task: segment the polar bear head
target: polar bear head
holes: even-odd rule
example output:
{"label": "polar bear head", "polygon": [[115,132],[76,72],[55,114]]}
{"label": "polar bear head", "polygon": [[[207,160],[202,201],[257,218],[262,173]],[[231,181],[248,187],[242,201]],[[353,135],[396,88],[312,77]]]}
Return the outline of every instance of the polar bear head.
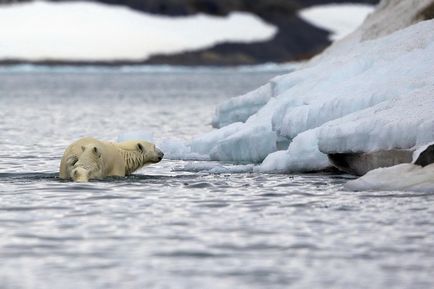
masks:
{"label": "polar bear head", "polygon": [[102,157],[102,149],[95,144],[89,144],[81,147],[82,153],[74,164],[71,173],[71,178],[76,182],[87,182],[91,179],[98,179],[104,177],[104,161]]}
{"label": "polar bear head", "polygon": [[146,141],[136,140],[127,141],[117,144],[124,159],[126,167],[126,173],[127,175],[148,164],[157,163],[161,161],[164,155],[162,151],[155,146],[155,144]]}

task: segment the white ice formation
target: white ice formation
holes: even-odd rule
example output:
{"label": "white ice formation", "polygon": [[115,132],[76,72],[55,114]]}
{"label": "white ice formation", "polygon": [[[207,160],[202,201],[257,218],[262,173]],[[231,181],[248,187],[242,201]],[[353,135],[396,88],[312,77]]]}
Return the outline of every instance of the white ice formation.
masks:
{"label": "white ice formation", "polygon": [[324,52],[293,73],[278,77],[256,90],[225,102],[217,108],[213,121],[214,126],[220,129],[194,139],[191,146],[193,152],[208,153],[211,159],[245,163],[262,163],[257,170],[261,172],[284,172],[321,170],[331,166],[325,153],[368,152],[383,149],[410,148],[434,141],[434,22],[427,16],[424,12],[434,5],[434,0],[407,1],[397,0],[386,0],[381,2],[377,10],[369,16],[360,28],[347,37],[335,43]]}

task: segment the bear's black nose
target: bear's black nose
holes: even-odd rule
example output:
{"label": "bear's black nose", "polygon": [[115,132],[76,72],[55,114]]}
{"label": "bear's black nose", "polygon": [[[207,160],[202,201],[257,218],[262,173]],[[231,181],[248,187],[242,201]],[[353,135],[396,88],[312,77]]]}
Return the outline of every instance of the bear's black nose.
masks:
{"label": "bear's black nose", "polygon": [[163,159],[164,155],[164,154],[161,150],[157,149],[158,155],[158,160],[161,161]]}

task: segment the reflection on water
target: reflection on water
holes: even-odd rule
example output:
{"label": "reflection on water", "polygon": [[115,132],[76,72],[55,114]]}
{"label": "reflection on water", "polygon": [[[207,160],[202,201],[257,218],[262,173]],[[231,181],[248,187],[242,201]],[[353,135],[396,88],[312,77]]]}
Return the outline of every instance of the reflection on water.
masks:
{"label": "reflection on water", "polygon": [[0,75],[0,288],[190,288],[434,288],[432,270],[434,266],[434,194],[415,194],[395,192],[350,193],[341,190],[342,185],[350,176],[329,174],[293,175],[261,175],[253,173],[217,174],[179,170],[189,165],[184,162],[167,160],[144,169],[132,176],[80,184],[58,180],[57,169],[64,147],[81,135],[90,135],[104,139],[115,139],[118,134],[130,130],[152,131],[158,138],[176,137],[185,138],[209,130],[208,122],[215,104],[228,97],[246,92],[271,78],[273,73],[230,72],[220,73],[191,71],[177,74],[75,74],[25,73]]}

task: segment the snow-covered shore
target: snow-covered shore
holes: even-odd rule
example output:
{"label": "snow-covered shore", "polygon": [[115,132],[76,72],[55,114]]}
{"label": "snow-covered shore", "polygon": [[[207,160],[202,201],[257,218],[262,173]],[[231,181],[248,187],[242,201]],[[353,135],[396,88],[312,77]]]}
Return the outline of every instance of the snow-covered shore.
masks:
{"label": "snow-covered shore", "polygon": [[220,129],[194,139],[190,146],[192,153],[207,154],[211,160],[260,163],[258,171],[266,173],[322,170],[330,166],[326,153],[370,152],[381,149],[410,148],[434,141],[434,47],[434,20],[419,21],[422,12],[433,4],[433,0],[413,1],[385,0],[357,31],[335,44],[296,72],[276,78],[257,90],[228,101],[217,108],[213,121],[214,126]]}

